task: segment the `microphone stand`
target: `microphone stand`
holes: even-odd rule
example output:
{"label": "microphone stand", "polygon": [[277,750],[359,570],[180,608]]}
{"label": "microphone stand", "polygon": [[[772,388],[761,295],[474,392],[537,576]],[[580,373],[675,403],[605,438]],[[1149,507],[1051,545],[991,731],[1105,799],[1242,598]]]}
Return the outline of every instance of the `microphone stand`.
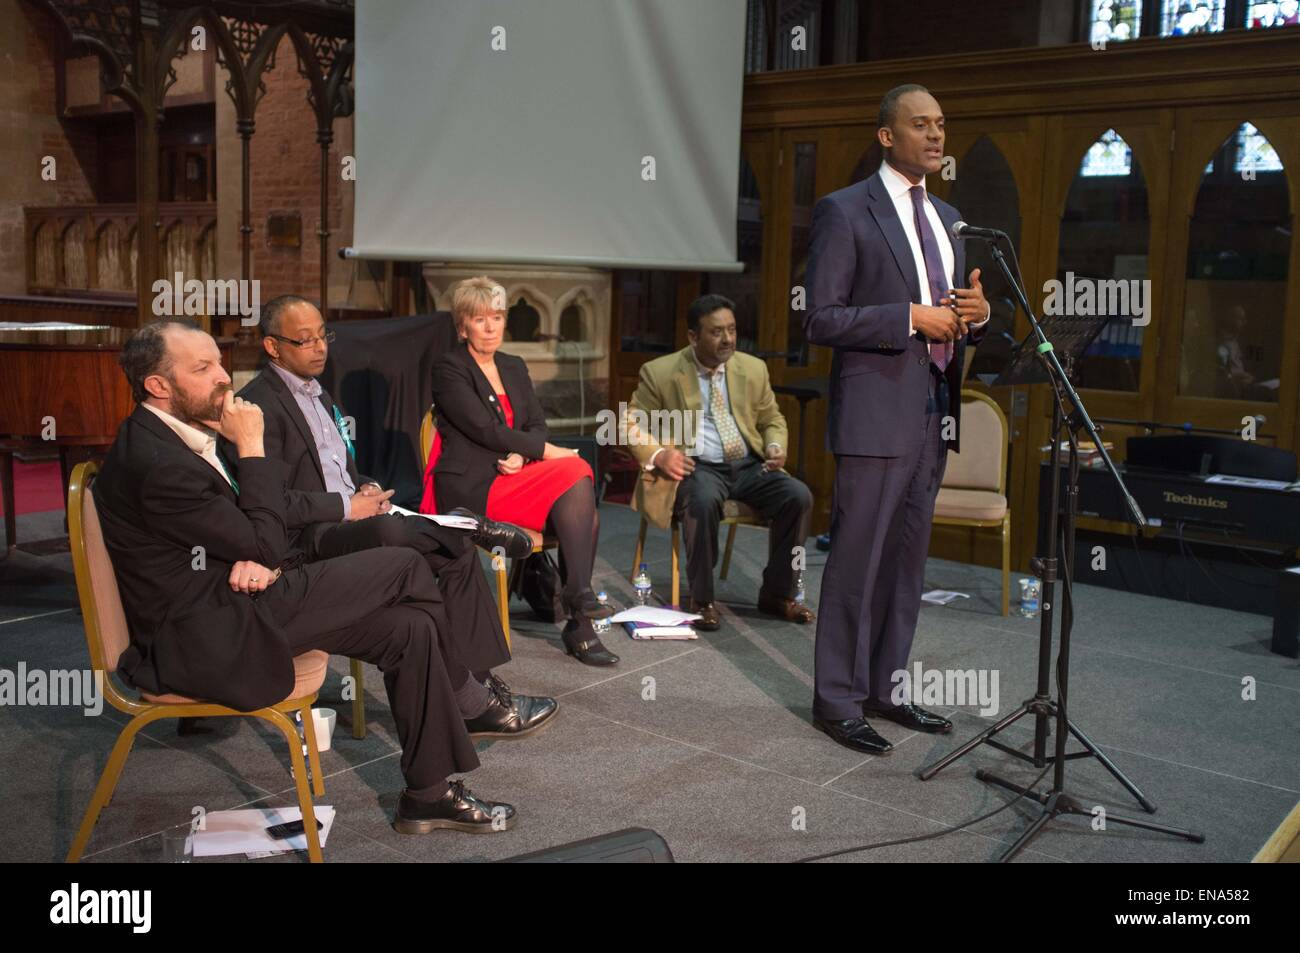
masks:
{"label": "microphone stand", "polygon": [[[1095,818],[1094,810],[1067,792],[1065,780],[1066,761],[1094,757],[1128,790],[1148,814],[1157,809],[1125,774],[1068,718],[1067,707],[1070,639],[1073,621],[1072,585],[1079,474],[1078,432],[1087,432],[1121,491],[1130,512],[1138,526],[1145,525],[1145,519],[1101,441],[1095,425],[1031,307],[1021,283],[1013,275],[995,238],[990,240],[992,256],[1032,326],[1016,351],[1021,352],[1033,339],[1034,353],[1054,390],[1051,457],[1051,495],[1048,538],[1052,551],[1031,560],[1031,567],[1042,580],[1037,693],[1020,707],[952,752],[917,773],[924,782],[983,743],[1040,767],[1052,764],[1053,778],[1050,790],[1040,791],[1013,783],[981,768],[976,771],[977,778],[1038,802],[1042,807],[1040,814],[1000,858],[1000,862],[1010,861],[1052,821],[1063,814]],[[1057,700],[1051,699],[1051,662],[1057,556],[1050,554],[1060,545],[1063,567],[1060,643],[1057,659]],[[1033,757],[994,738],[1029,713],[1035,716]],[[1104,811],[1104,822],[1145,829],[1202,844],[1205,835]],[[1063,429],[1070,449],[1064,515],[1060,523],[1061,458],[1060,445]],[[1055,719],[1055,753],[1046,755],[1046,739],[1049,719]],[[1098,323],[1085,337],[1074,342],[1080,354],[1102,326]],[[1073,735],[1085,750],[1066,753],[1066,735]],[[1067,352],[1067,363],[1073,365],[1074,353]],[[1016,365],[1014,358],[1005,378]]]}

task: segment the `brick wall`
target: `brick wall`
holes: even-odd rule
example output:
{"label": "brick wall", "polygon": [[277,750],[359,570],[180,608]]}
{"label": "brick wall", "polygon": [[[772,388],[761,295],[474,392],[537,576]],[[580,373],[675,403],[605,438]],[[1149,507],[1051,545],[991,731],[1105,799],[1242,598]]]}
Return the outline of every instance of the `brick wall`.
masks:
{"label": "brick wall", "polygon": [[[320,282],[318,229],[319,219],[320,164],[315,115],[307,100],[308,81],[299,75],[296,54],[287,36],[277,49],[275,69],[266,75],[267,92],[257,108],[255,132],[251,141],[251,178],[253,273],[261,282],[261,300],[290,291],[318,298]],[[270,247],[267,241],[267,217],[272,213],[298,213],[301,217],[301,246],[296,248]],[[329,228],[333,234],[331,245],[336,247],[341,215],[338,144],[331,145]],[[238,146],[238,137],[226,136],[224,140]]]}
{"label": "brick wall", "polygon": [[[0,131],[0,215],[0,293],[22,293],[27,291],[22,206],[86,203],[95,200],[92,182],[96,167],[95,138],[66,126],[58,120],[55,78],[58,44],[57,26],[47,14],[22,0],[0,0]],[[57,160],[55,181],[41,179],[42,158],[48,155]]]}

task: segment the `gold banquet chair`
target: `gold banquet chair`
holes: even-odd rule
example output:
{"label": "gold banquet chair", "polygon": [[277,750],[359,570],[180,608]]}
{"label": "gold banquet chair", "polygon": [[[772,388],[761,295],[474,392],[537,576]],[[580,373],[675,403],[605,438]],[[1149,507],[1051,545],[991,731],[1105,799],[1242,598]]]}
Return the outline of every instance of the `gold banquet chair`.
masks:
{"label": "gold banquet chair", "polygon": [[[507,564],[504,558],[489,553],[496,581],[499,620],[503,630],[508,649],[512,648],[509,609],[510,593],[516,589],[521,581],[523,562]],[[420,435],[421,469],[426,471],[436,430],[435,409],[432,405],[421,422]],[[557,547],[558,542],[554,537],[546,536],[525,527],[519,527],[531,537],[533,554]]]}
{"label": "gold banquet chair", "polygon": [[[728,533],[719,574],[721,580],[727,580],[737,527],[741,525],[763,527],[770,525],[751,506],[728,498],[724,503],[720,525],[728,526]],[[674,516],[671,522],[670,540],[671,544],[671,605],[681,608],[680,595],[680,561],[681,533],[679,520]],[[642,514],[629,580],[634,581],[644,554],[644,547],[649,521]]]}
{"label": "gold banquet chair", "polygon": [[944,477],[935,504],[933,524],[981,528],[1000,529],[1002,552],[1002,616],[1008,615],[1010,586],[1010,515],[1006,491],[1006,465],[1008,438],[1008,424],[1004,413],[994,400],[982,392],[962,389],[961,452],[948,454]]}
{"label": "gold banquet chair", "polygon": [[[109,804],[138,731],[163,718],[218,717],[248,717],[266,720],[283,733],[287,743],[305,828],[310,862],[323,862],[311,795],[323,796],[324,788],[311,709],[326,675],[329,656],[325,651],[312,650],[294,658],[296,681],[290,696],[278,704],[248,713],[176,694],[152,695],[143,692],[138,702],[121,692],[111,676],[129,643],[129,632],[113,567],[105,544],[91,488],[99,464],[90,461],[76,465],[69,482],[68,525],[76,582],[91,663],[108,703],[131,718],[119,734],[66,858],[70,864],[80,859],[102,810]],[[300,739],[290,713],[301,713],[305,738]],[[304,740],[308,751],[306,765],[302,750]],[[307,787],[308,765],[313,787]]]}

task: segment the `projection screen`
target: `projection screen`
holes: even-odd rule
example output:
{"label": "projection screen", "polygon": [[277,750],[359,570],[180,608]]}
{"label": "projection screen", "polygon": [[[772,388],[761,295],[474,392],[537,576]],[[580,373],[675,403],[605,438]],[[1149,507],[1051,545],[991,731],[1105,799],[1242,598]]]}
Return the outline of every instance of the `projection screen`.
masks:
{"label": "projection screen", "polygon": [[738,271],[735,243],[746,0],[360,0],[356,3],[355,220],[351,256],[382,259],[546,264]]}

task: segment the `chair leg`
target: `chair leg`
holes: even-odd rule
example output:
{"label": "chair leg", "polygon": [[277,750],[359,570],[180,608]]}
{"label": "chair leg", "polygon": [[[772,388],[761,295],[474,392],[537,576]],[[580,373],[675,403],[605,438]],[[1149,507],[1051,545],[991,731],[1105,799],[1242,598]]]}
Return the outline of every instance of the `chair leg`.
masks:
{"label": "chair leg", "polygon": [[672,598],[671,605],[678,608],[682,607],[680,596],[680,567],[679,562],[680,528],[678,523],[673,521],[671,531],[671,594]]}
{"label": "chair leg", "polygon": [[634,582],[640,564],[643,560],[645,539],[647,532],[648,523],[646,517],[642,516],[640,522],[638,537],[631,569],[629,576],[629,581]]}
{"label": "chair leg", "polygon": [[1009,610],[1010,576],[1010,522],[1009,513],[1004,516],[1002,527],[1002,615],[1007,617]]}
{"label": "chair leg", "polygon": [[66,856],[66,863],[78,863],[101,812],[111,798],[137,733],[149,720],[142,715],[138,715],[123,728],[116,741],[84,815],[79,829]]}
{"label": "chair leg", "polygon": [[258,715],[269,721],[281,730],[287,740],[295,781],[295,785],[303,821],[309,859],[311,863],[323,863],[323,856],[320,845],[311,793],[306,779],[307,767],[301,748],[302,742],[293,723],[282,713],[273,709],[265,709]]}
{"label": "chair leg", "polygon": [[508,651],[511,647],[511,640],[509,606],[510,589],[507,571],[505,567],[503,557],[493,555],[492,559],[496,576],[498,609],[499,617],[507,645]]}
{"label": "chair leg", "polygon": [[304,739],[308,752],[308,762],[311,775],[314,795],[320,797],[325,793],[322,773],[319,758],[319,753],[311,704],[308,700],[299,710],[303,721]]}
{"label": "chair leg", "polygon": [[355,692],[352,702],[352,734],[355,739],[363,739],[366,734],[366,725],[363,663],[358,659],[352,659],[350,668]]}
{"label": "chair leg", "polygon": [[735,538],[737,529],[737,524],[733,522],[730,524],[721,567],[720,576],[720,580],[726,580],[727,578]]}
{"label": "chair leg", "polygon": [[0,452],[0,494],[2,494],[4,510],[6,551],[11,550],[16,546],[16,510],[14,484],[13,455],[11,451],[5,450]]}

